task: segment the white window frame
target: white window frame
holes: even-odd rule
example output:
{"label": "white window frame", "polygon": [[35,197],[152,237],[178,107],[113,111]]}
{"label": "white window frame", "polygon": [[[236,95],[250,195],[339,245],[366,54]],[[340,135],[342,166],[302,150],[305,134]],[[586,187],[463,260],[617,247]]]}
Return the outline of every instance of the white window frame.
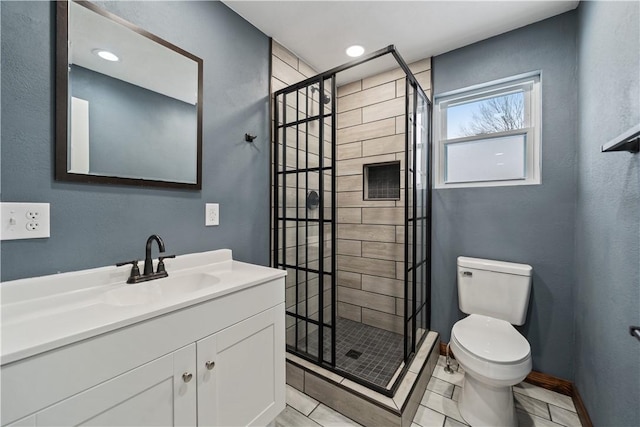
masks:
{"label": "white window frame", "polygon": [[[536,185],[541,183],[541,71],[536,71],[436,95],[434,107],[434,189],[452,188],[509,186],[520,185]],[[504,180],[463,182],[447,183],[445,179],[446,160],[445,156],[447,144],[473,141],[509,135],[525,135],[526,146],[525,173],[525,178]],[[447,111],[448,107],[512,92],[519,90],[524,90],[524,111],[525,129],[515,130],[460,138],[446,139],[447,123]]]}

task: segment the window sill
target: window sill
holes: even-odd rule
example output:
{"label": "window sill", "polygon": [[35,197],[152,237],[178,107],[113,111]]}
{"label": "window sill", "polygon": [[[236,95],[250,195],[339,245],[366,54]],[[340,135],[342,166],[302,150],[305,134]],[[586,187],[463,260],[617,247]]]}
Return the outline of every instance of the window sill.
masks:
{"label": "window sill", "polygon": [[518,180],[477,182],[455,183],[446,184],[440,183],[434,185],[435,190],[445,189],[468,188],[491,187],[521,186],[532,185],[540,185],[542,180],[538,179],[528,179]]}

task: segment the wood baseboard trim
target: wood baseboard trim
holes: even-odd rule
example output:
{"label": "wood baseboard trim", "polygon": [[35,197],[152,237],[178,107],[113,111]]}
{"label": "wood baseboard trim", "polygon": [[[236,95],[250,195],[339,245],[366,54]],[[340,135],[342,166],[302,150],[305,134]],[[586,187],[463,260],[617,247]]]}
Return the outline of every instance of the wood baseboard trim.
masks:
{"label": "wood baseboard trim", "polygon": [[[529,383],[558,393],[572,397],[576,410],[578,416],[581,422],[583,427],[594,427],[591,421],[586,408],[574,383],[570,381],[540,372],[533,371],[523,380]],[[440,341],[440,354],[446,356],[447,343]],[[451,359],[455,359],[454,355],[450,354]]]}
{"label": "wood baseboard trim", "polygon": [[572,382],[550,375],[535,371],[533,371],[523,380],[529,383],[567,396],[573,397],[574,387]]}
{"label": "wood baseboard trim", "polygon": [[440,355],[446,356],[446,353],[447,343],[445,343],[441,341],[439,351],[440,349]]}
{"label": "wood baseboard trim", "polygon": [[593,427],[593,424],[590,418],[587,410],[575,384],[572,384],[572,394],[571,396],[578,416],[581,423],[582,427]]}

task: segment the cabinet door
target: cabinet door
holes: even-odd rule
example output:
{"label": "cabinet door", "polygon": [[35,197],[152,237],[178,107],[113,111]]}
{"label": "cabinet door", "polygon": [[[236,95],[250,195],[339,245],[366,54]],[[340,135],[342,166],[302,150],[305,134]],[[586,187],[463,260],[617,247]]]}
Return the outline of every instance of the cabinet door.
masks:
{"label": "cabinet door", "polygon": [[102,426],[196,426],[196,383],[195,378],[186,383],[182,374],[189,373],[195,377],[195,343],[179,350],[134,369],[58,403],[36,414],[36,422],[38,426],[69,426],[73,425]]}
{"label": "cabinet door", "polygon": [[9,427],[36,427],[36,417],[35,415],[31,415],[6,426]]}
{"label": "cabinet door", "polygon": [[198,426],[230,426],[265,425],[272,421],[285,407],[285,380],[284,303],[256,315],[197,342],[198,386]]}

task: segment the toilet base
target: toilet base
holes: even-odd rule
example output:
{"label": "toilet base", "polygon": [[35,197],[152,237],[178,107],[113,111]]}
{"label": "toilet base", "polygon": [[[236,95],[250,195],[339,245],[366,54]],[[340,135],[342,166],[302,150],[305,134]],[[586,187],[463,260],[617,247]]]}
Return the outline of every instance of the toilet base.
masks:
{"label": "toilet base", "polygon": [[464,377],[462,389],[458,403],[458,408],[463,418],[472,426],[493,426],[516,427],[518,426],[512,390],[512,386],[500,387],[495,387],[479,381],[466,372]]}

